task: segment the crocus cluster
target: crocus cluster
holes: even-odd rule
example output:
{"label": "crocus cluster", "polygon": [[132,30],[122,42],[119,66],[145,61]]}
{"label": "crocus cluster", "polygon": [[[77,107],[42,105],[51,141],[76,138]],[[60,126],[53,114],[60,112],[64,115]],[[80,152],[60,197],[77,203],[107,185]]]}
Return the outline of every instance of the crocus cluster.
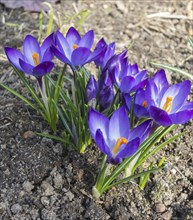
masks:
{"label": "crocus cluster", "polygon": [[[73,26],[67,32],[65,36],[59,31],[57,31],[46,38],[41,46],[33,36],[27,35],[23,44],[23,52],[13,48],[5,47],[5,52],[10,63],[21,72],[35,76],[40,84],[41,80],[46,74],[50,73],[54,66],[53,59],[54,56],[65,64],[69,66],[74,74],[80,73],[84,65],[93,62],[98,70],[98,76],[94,76],[91,72],[87,75],[85,84],[81,84],[79,88],[83,89],[85,103],[81,100],[76,100],[77,106],[77,110],[82,105],[85,111],[85,106],[90,106],[88,113],[88,128],[93,139],[102,153],[107,157],[107,163],[115,165],[121,164],[125,160],[135,154],[144,142],[158,126],[168,127],[175,124],[181,124],[186,122],[193,118],[193,102],[187,101],[191,88],[191,82],[188,80],[170,86],[167,80],[166,74],[163,69],[159,70],[153,77],[149,78],[147,74],[147,70],[140,70],[137,64],[131,64],[128,59],[126,49],[117,55],[115,43],[107,44],[103,37],[92,50],[94,39],[94,32],[91,30],[82,36],[78,32]],[[76,129],[73,123],[71,132],[68,124],[67,131],[77,137],[77,130],[81,131],[81,126],[85,129],[85,124],[79,125]],[[98,191],[104,192],[103,184],[99,180],[98,187]],[[101,171],[100,176],[104,176],[105,172]],[[82,94],[82,90],[75,93]],[[63,115],[62,120],[66,122]],[[78,85],[78,81],[73,84]],[[74,76],[73,80],[78,79]],[[67,103],[69,99],[64,101]],[[81,117],[81,110],[79,115]],[[82,119],[77,121],[83,121]],[[73,121],[73,116],[71,122]]]}

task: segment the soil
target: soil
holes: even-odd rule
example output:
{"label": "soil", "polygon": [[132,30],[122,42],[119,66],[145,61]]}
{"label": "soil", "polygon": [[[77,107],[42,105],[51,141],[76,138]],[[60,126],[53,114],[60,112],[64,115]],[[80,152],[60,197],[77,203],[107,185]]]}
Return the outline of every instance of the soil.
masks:
{"label": "soil", "polygon": [[[186,131],[185,135],[167,147],[154,157],[159,158],[164,155],[168,164],[167,169],[152,175],[144,191],[139,191],[137,184],[133,182],[116,187],[106,193],[98,200],[92,197],[91,190],[95,182],[101,157],[100,153],[94,145],[88,147],[84,154],[80,154],[72,150],[68,152],[63,144],[37,136],[34,132],[48,132],[50,127],[29,107],[6,91],[0,88],[0,219],[5,220],[61,220],[76,220],[80,219],[95,220],[111,219],[122,220],[139,220],[143,219],[178,220],[193,219],[193,121],[179,127],[175,132]],[[193,36],[192,22],[193,18],[191,0],[155,1],[101,1],[71,1],[61,0],[59,4],[53,5],[55,14],[59,13],[61,17],[71,16],[78,11],[86,9],[91,13],[83,25],[84,32],[90,29],[95,30],[95,43],[103,36],[109,43],[115,40],[118,52],[133,44],[128,53],[131,64],[136,61],[141,69],[146,68],[151,76],[157,69],[149,63],[153,60],[177,66],[191,73],[193,62],[192,50],[187,41],[187,36]],[[3,53],[3,47],[7,46],[20,48],[26,34],[30,33],[37,37],[38,31],[38,13],[26,12],[21,9],[11,10],[0,5],[1,22],[0,27],[0,53]],[[0,75],[0,81],[28,96],[25,89],[8,63],[1,56]],[[167,71],[168,80],[172,83],[185,79],[178,74]],[[64,26],[74,25],[73,20]],[[168,12],[167,17],[163,18],[164,12]],[[193,93],[189,98],[193,101]]]}

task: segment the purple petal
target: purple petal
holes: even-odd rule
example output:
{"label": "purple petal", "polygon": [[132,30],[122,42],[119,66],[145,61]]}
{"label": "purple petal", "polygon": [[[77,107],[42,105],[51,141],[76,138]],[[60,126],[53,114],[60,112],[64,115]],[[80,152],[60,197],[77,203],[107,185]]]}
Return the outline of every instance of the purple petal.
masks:
{"label": "purple petal", "polygon": [[5,47],[4,50],[5,48],[5,52],[10,63],[14,65],[14,66],[20,70],[22,70],[21,65],[20,67],[19,59],[22,59],[23,61],[24,58],[20,51],[17,50],[13,48]]}
{"label": "purple petal", "polygon": [[68,31],[66,35],[66,39],[71,49],[72,48],[73,48],[74,43],[75,44],[78,45],[81,38],[78,32],[75,28],[71,27]]}
{"label": "purple petal", "polygon": [[46,53],[47,49],[51,47],[54,41],[54,33],[53,33],[49,35],[43,42],[41,46],[41,55],[43,58],[45,51]]}
{"label": "purple petal", "polygon": [[140,139],[140,143],[142,143],[146,138],[149,134],[151,130],[152,124],[153,124],[152,120],[147,120],[130,131],[129,137],[129,141],[132,140],[136,139],[138,137]]}
{"label": "purple petal", "polygon": [[42,76],[50,72],[51,72],[52,68],[54,67],[54,63],[49,61],[47,62],[45,62],[41,63],[35,67],[34,68],[32,72],[33,76],[39,77],[37,76]]}
{"label": "purple petal", "polygon": [[133,155],[138,149],[140,144],[140,140],[139,138],[135,138],[135,139],[128,142],[129,143],[125,145],[124,149],[119,152],[115,158],[115,159],[119,158],[119,160],[121,160],[128,157]]}
{"label": "purple petal", "polygon": [[152,106],[149,108],[149,112],[151,119],[152,117],[154,121],[158,124],[164,126],[169,126],[173,123],[172,122],[170,118],[167,113],[163,110],[154,106]]}
{"label": "purple petal", "polygon": [[109,157],[107,158],[112,158],[112,156],[111,152],[109,148],[105,142],[105,140],[103,134],[99,128],[96,132],[96,134],[95,141],[97,145],[102,152],[103,153],[107,155]]}
{"label": "purple petal", "polygon": [[124,94],[123,97],[124,103],[128,111],[130,111],[131,106],[132,102],[132,97],[128,94]]}
{"label": "purple petal", "polygon": [[166,76],[164,69],[159,69],[161,70],[158,70],[152,79],[159,89],[158,88],[159,92],[163,91],[161,90],[166,87],[167,88],[169,86]]}
{"label": "purple petal", "polygon": [[52,46],[52,51],[56,57],[64,63],[69,64],[67,65],[71,65],[71,63],[69,59],[64,55],[66,54],[62,54],[55,46]]}
{"label": "purple petal", "polygon": [[181,124],[185,123],[191,119],[193,118],[193,104],[192,102],[190,107],[190,105],[187,105],[187,110],[183,110],[176,113],[174,113],[170,115],[169,116],[173,124]]}
{"label": "purple petal", "polygon": [[107,117],[91,108],[89,111],[88,116],[88,123],[90,131],[90,132],[92,136],[96,143],[96,132],[99,128],[100,129],[102,133],[104,138],[105,138],[106,141],[108,137],[107,136],[108,134],[109,120]]}
{"label": "purple petal", "polygon": [[71,60],[73,66],[77,67],[81,66],[80,67],[84,65],[86,62],[87,64],[87,60],[90,54],[90,50],[87,48],[77,47],[79,48],[75,49],[72,53]]}
{"label": "purple petal", "polygon": [[78,46],[81,47],[85,47],[89,49],[91,49],[92,46],[94,41],[94,32],[91,30],[89,31],[83,36],[79,42]]}
{"label": "purple petal", "polygon": [[88,63],[94,61],[96,60],[94,59],[98,59],[101,55],[103,51],[103,50],[99,48],[100,49],[97,49],[93,52],[91,52],[86,62]]}
{"label": "purple petal", "polygon": [[129,93],[131,90],[135,85],[135,79],[131,76],[127,76],[123,78],[121,82],[120,88],[121,92],[125,93]]}
{"label": "purple petal", "polygon": [[123,137],[127,139],[128,139],[129,133],[129,129],[130,125],[128,116],[126,111],[124,107],[121,107],[115,111],[112,116],[109,123],[109,138],[112,142],[113,140],[116,144],[116,142],[119,138]]}
{"label": "purple petal", "polygon": [[42,58],[42,62],[49,61],[51,61],[52,60],[54,55],[52,49],[53,48],[48,48],[44,53]]}
{"label": "purple petal", "polygon": [[173,113],[177,111],[185,102],[190,92],[191,86],[191,82],[188,80],[186,80],[181,83],[177,84],[176,84],[168,88],[168,89],[165,93],[162,99],[160,107],[163,107],[166,101],[167,97],[169,97],[169,96],[173,98],[172,103],[172,107],[170,112]]}
{"label": "purple petal", "polygon": [[61,53],[65,54],[66,57],[70,60],[71,60],[71,56],[73,49],[73,47],[70,47],[70,46],[65,38],[61,32],[57,31],[56,34],[56,44],[61,52]]}
{"label": "purple petal", "polygon": [[32,65],[34,65],[34,61],[32,57],[33,53],[37,53],[37,54],[41,55],[40,47],[37,41],[37,39],[30,35],[27,35],[24,40],[23,46],[24,56],[25,56],[27,60],[26,61],[30,63]]}
{"label": "purple petal", "polygon": [[19,62],[23,72],[28,73],[26,74],[34,75],[32,73],[34,66],[30,65],[32,64],[27,63],[21,59],[19,59]]}

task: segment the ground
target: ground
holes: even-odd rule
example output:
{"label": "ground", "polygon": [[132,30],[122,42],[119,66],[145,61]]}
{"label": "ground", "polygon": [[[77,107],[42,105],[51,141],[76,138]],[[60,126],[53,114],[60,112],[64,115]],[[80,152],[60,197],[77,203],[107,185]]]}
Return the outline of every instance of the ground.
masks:
{"label": "ground", "polygon": [[[184,136],[168,146],[155,157],[165,156],[168,165],[167,169],[152,175],[144,191],[139,191],[138,186],[134,182],[118,186],[107,192],[98,200],[92,197],[91,189],[95,182],[101,156],[94,144],[88,147],[86,153],[80,155],[73,151],[67,151],[64,145],[46,138],[39,137],[34,132],[44,132],[49,131],[49,127],[34,111],[12,95],[0,88],[0,220],[24,220],[37,219],[48,220],[109,219],[124,220],[159,219],[167,220],[172,219],[176,220],[193,219],[193,123],[191,122],[179,127],[175,132],[186,131]],[[140,69],[146,68],[151,76],[157,69],[149,62],[156,61],[177,66],[191,73],[193,62],[192,49],[187,43],[187,36],[193,36],[192,24],[193,20],[193,13],[192,2],[187,0],[155,1],[151,0],[147,1],[101,1],[72,1],[63,0],[58,4],[53,6],[56,16],[58,12],[61,16],[72,15],[83,9],[88,9],[91,13],[83,25],[84,32],[90,29],[95,30],[95,43],[103,36],[109,43],[115,40],[118,52],[133,44],[128,53],[130,63],[138,62]],[[3,53],[3,46],[20,47],[26,34],[30,33],[37,36],[38,30],[38,13],[25,12],[21,9],[11,10],[0,5],[0,14],[2,23],[0,25],[0,53]],[[0,74],[0,80],[23,94],[28,95],[7,61],[1,57]],[[182,77],[177,74],[167,71],[168,80],[172,83],[181,81]],[[73,20],[71,23],[65,24],[65,28],[73,24]],[[193,100],[192,92],[189,99]]]}

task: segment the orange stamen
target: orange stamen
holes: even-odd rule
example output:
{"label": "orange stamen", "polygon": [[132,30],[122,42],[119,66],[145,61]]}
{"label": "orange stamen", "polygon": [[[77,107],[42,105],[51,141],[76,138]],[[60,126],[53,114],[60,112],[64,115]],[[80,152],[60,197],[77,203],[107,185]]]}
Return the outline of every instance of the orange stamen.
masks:
{"label": "orange stamen", "polygon": [[166,111],[166,112],[170,112],[172,107],[172,102],[173,98],[169,96],[166,98],[166,100],[165,104],[164,104],[162,109]]}
{"label": "orange stamen", "polygon": [[78,45],[77,44],[73,44],[73,48],[74,50],[78,48]]}
{"label": "orange stamen", "polygon": [[36,67],[39,63],[40,65],[40,58],[38,53],[34,52],[32,55],[32,56],[34,62],[34,64]]}
{"label": "orange stamen", "polygon": [[145,109],[147,106],[147,101],[145,100],[142,105]]}
{"label": "orange stamen", "polygon": [[127,144],[128,142],[128,140],[127,139],[122,137],[123,138],[119,138],[116,143],[112,150],[112,153],[115,154],[117,153],[122,144]]}

